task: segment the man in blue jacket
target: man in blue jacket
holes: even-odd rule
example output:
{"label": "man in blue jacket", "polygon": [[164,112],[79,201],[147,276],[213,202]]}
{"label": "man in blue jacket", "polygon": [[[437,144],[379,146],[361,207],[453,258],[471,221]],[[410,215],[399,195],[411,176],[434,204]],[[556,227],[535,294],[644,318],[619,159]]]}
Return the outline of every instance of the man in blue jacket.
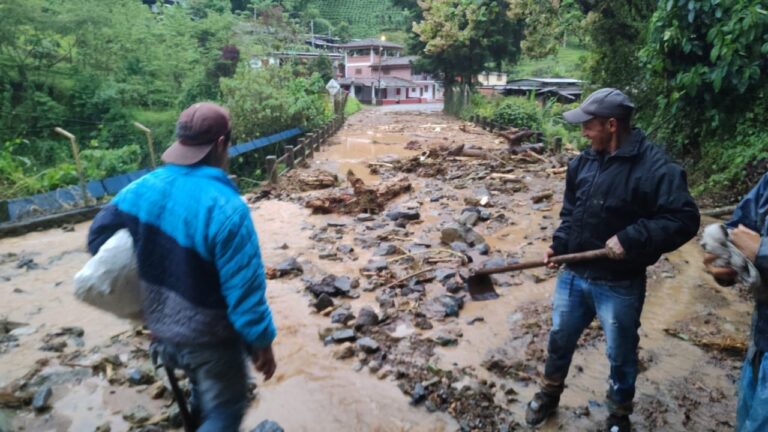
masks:
{"label": "man in blue jacket", "polygon": [[201,431],[219,432],[237,431],[247,406],[247,373],[245,355],[249,355],[254,367],[268,379],[273,375],[276,365],[271,346],[277,332],[265,296],[266,282],[258,240],[248,209],[226,172],[231,134],[229,113],[214,103],[199,103],[191,106],[180,115],[176,130],[177,140],[161,157],[167,164],[127,186],[96,217],[90,229],[88,243],[90,252],[94,254],[118,229],[127,228],[133,237],[137,258],[143,304],[143,317],[155,340],[157,353],[167,367],[184,369],[192,385],[191,410]]}
{"label": "man in blue jacket", "polygon": [[699,228],[699,211],[688,190],[684,171],[646,138],[642,130],[630,127],[634,107],[629,98],[619,90],[606,88],[591,94],[579,107],[564,114],[565,120],[582,125],[582,135],[590,140],[591,146],[569,163],[560,223],[546,257],[603,248],[609,249],[610,258],[570,264],[559,274],[553,299],[552,326],[548,343],[548,355],[540,390],[527,405],[526,422],[531,425],[541,424],[556,411],[579,336],[596,316],[599,320],[606,337],[610,374],[607,402],[609,413],[606,430],[612,432],[629,431],[638,366],[638,330],[645,296],[646,268],[656,262],[662,254],[676,249],[693,237]]}
{"label": "man in blue jacket", "polygon": [[[737,411],[737,432],[756,432],[768,430],[768,358],[765,354],[768,350],[768,283],[768,218],[768,173],[760,181],[742,200],[737,207],[730,221],[726,224],[730,230],[730,240],[756,267],[760,275],[762,283],[754,292],[755,306],[752,318],[752,338],[742,370]],[[736,282],[737,272],[729,267],[714,267],[713,262],[717,257],[707,253],[704,261],[708,272],[714,276],[716,281],[724,285],[730,285]]]}

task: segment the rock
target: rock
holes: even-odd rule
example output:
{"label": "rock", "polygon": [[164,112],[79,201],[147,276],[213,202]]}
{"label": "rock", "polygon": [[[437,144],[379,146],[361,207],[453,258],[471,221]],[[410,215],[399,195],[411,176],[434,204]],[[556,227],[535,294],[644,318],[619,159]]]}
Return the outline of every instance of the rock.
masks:
{"label": "rock", "polygon": [[395,227],[399,228],[403,228],[403,229],[407,228],[407,227],[410,222],[408,219],[401,218],[394,222]]}
{"label": "rock", "polygon": [[360,372],[364,367],[364,366],[360,361],[353,366],[353,371],[358,372]]}
{"label": "rock", "polygon": [[151,415],[144,406],[138,405],[125,412],[124,411],[122,415],[123,419],[132,424],[141,424],[145,423],[151,419]]}
{"label": "rock", "polygon": [[445,286],[446,291],[452,294],[456,294],[464,290],[465,286],[463,282],[457,281],[456,279],[452,279],[444,283],[444,288]]}
{"label": "rock", "polygon": [[398,250],[397,246],[391,243],[381,243],[374,252],[374,256],[388,256],[396,254]]}
{"label": "rock", "polygon": [[354,315],[352,313],[349,309],[340,308],[336,310],[331,314],[331,322],[335,324],[340,324],[345,325],[349,322],[354,319]]}
{"label": "rock", "polygon": [[95,432],[111,432],[111,427],[110,422],[105,422],[97,427],[94,431]]}
{"label": "rock", "polygon": [[422,330],[429,330],[433,328],[433,326],[431,322],[425,317],[419,317],[414,320],[414,327],[415,327]]}
{"label": "rock", "polygon": [[317,299],[313,306],[319,312],[334,306],[333,300],[326,294],[321,294]]}
{"label": "rock", "polygon": [[380,360],[375,360],[368,363],[368,369],[370,373],[377,373],[381,370],[383,366],[383,362]]}
{"label": "rock", "polygon": [[49,407],[49,402],[52,395],[52,390],[51,386],[46,384],[37,391],[34,396],[32,401],[32,405],[33,409],[37,412],[41,412],[47,410]]}
{"label": "rock", "polygon": [[434,195],[430,197],[430,202],[439,202],[442,198],[442,196],[440,195]]}
{"label": "rock", "polygon": [[386,259],[380,258],[372,259],[362,268],[363,273],[364,272],[374,273],[388,269],[388,264]]}
{"label": "rock", "polygon": [[491,219],[492,217],[492,215],[490,211],[483,209],[482,209],[479,214],[479,219],[482,221],[487,221]]}
{"label": "rock", "polygon": [[454,279],[457,273],[456,269],[444,268],[438,268],[435,272],[435,277],[438,281],[442,283],[449,279]]}
{"label": "rock", "polygon": [[461,332],[457,330],[447,329],[443,329],[433,335],[432,340],[439,345],[444,346],[452,346],[458,344],[458,338],[462,336]]}
{"label": "rock", "polygon": [[450,244],[451,251],[452,250],[461,253],[466,253],[470,250],[469,246],[465,243],[457,241]]}
{"label": "rock", "polygon": [[275,268],[277,272],[277,277],[280,277],[288,275],[298,275],[303,274],[303,268],[299,262],[294,258],[292,257],[285,260],[278,264]]}
{"label": "rock", "polygon": [[336,343],[348,342],[349,341],[353,341],[357,338],[353,329],[341,329],[343,330],[338,330],[334,332],[331,336],[332,340]]}
{"label": "rock", "polygon": [[[360,309],[358,316],[355,322],[355,328],[359,330],[368,327],[377,325],[379,322],[379,317],[376,313],[372,308],[366,306]],[[394,307],[394,301],[393,304]]]}
{"label": "rock", "polygon": [[369,337],[364,337],[357,340],[356,344],[359,349],[365,353],[372,354],[379,351],[380,348],[378,343],[373,339]]}
{"label": "rock", "polygon": [[336,252],[330,249],[322,249],[318,254],[318,258],[322,260],[334,260],[338,259],[338,256]]}
{"label": "rock", "polygon": [[159,399],[163,398],[166,393],[167,389],[162,381],[158,381],[153,384],[149,388],[147,393],[149,394],[152,399]]}
{"label": "rock", "polygon": [[446,294],[438,297],[434,300],[435,303],[441,307],[442,307],[444,315],[447,317],[455,317],[459,316],[459,312],[464,306],[464,298]]}
{"label": "rock", "polygon": [[309,291],[317,297],[319,297],[323,294],[330,296],[334,296],[339,295],[338,290],[335,285],[337,277],[333,275],[328,275],[317,281],[309,281],[307,288]]}
{"label": "rock", "polygon": [[27,270],[35,270],[39,268],[40,266],[32,258],[28,257],[22,257],[17,262],[15,267],[18,269],[24,268]]}
{"label": "rock", "polygon": [[485,239],[478,233],[472,229],[468,229],[465,233],[465,242],[471,246],[477,246],[486,243]]}
{"label": "rock", "polygon": [[334,286],[340,294],[348,295],[351,290],[359,287],[359,278],[351,278],[348,276],[340,276],[336,278],[335,277]]}
{"label": "rock", "polygon": [[465,226],[470,227],[476,225],[479,220],[479,214],[474,212],[465,212],[461,214],[458,220],[459,223]]}
{"label": "rock", "polygon": [[337,252],[341,253],[346,255],[351,253],[354,252],[354,248],[352,246],[343,244],[338,246],[337,247]]}
{"label": "rock", "polygon": [[412,221],[420,219],[420,213],[416,210],[403,210],[397,209],[399,210],[394,210],[386,213],[385,216],[392,221],[396,221],[400,219],[404,219]]}
{"label": "rock", "polygon": [[139,385],[146,385],[151,384],[155,382],[155,378],[152,374],[145,370],[141,368],[132,368],[127,370],[127,381],[129,384],[134,386]]}
{"label": "rock", "polygon": [[83,337],[84,335],[84,330],[82,327],[76,326],[71,326],[69,327],[62,327],[58,333],[62,335],[66,335],[76,337]]}
{"label": "rock", "polygon": [[[383,293],[376,296],[376,299],[378,303],[382,309],[394,308],[395,306],[395,302],[391,295],[386,293]],[[358,320],[360,319],[358,315]]]}
{"label": "rock", "polygon": [[363,214],[358,214],[355,219],[359,222],[369,222],[374,220],[376,218],[372,215],[367,213],[361,213]]}
{"label": "rock", "polygon": [[63,340],[56,340],[54,341],[48,342],[43,345],[39,349],[42,351],[62,353],[67,346],[67,342]]}
{"label": "rock", "polygon": [[441,242],[447,245],[449,245],[455,242],[465,242],[465,236],[466,228],[458,224],[451,224],[441,230]]}
{"label": "rock", "polygon": [[349,342],[346,342],[335,350],[333,354],[334,359],[338,360],[342,360],[354,357],[355,355],[355,348],[353,344]]}
{"label": "rock", "polygon": [[410,405],[417,405],[426,400],[427,396],[426,390],[421,383],[417,383],[414,388],[411,392],[411,398]]}
{"label": "rock", "polygon": [[284,432],[284,429],[277,423],[273,421],[269,420],[265,420],[260,423],[253,429],[249,432]]}
{"label": "rock", "polygon": [[486,243],[482,243],[478,245],[474,248],[474,249],[477,253],[484,256],[489,254],[490,252],[490,246]]}
{"label": "rock", "polygon": [[331,220],[326,222],[326,226],[330,228],[334,228],[343,227],[347,226],[347,223],[343,221],[335,220]]}
{"label": "rock", "polygon": [[407,252],[412,254],[415,253],[420,253],[427,250],[431,245],[423,243],[415,242],[411,243],[409,243],[405,248]]}

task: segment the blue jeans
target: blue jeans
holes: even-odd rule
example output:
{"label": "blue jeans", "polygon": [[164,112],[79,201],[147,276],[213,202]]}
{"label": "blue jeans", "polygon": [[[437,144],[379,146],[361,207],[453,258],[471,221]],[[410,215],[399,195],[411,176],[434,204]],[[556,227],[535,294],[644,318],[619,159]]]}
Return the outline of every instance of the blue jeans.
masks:
{"label": "blue jeans", "polygon": [[[739,390],[739,397],[737,409],[737,426],[736,431],[741,432],[758,432],[768,430],[768,355],[762,355],[762,357],[752,358],[754,354],[751,349],[746,361],[744,362]],[[757,361],[753,362],[753,358]]]}
{"label": "blue jeans", "polygon": [[597,315],[608,343],[606,352],[610,365],[610,383],[607,395],[607,405],[609,412],[619,415],[629,415],[632,411],[632,402],[635,392],[635,384],[638,372],[638,352],[640,317],[645,298],[645,277],[624,281],[597,281],[585,279],[565,269],[558,277],[553,300],[552,328],[549,336],[548,347],[548,357],[546,362],[542,388],[544,392],[558,396],[562,393],[567,375],[578,340],[584,330]]}
{"label": "blue jeans", "polygon": [[163,364],[173,369],[182,369],[188,377],[191,385],[191,396],[188,404],[192,415],[198,425],[197,432],[237,432],[248,404],[247,389],[248,378],[245,360],[245,351],[239,342],[219,345],[195,345],[177,344],[159,341],[154,343],[153,349]]}

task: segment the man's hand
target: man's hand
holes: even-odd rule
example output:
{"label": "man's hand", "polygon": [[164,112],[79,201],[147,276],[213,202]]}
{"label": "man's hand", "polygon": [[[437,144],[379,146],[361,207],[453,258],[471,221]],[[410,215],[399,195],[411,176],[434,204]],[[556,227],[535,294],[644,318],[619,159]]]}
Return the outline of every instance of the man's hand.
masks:
{"label": "man's hand", "polygon": [[730,235],[732,243],[754,264],[760,245],[761,238],[759,234],[740,224],[737,228],[731,230]]}
{"label": "man's hand", "polygon": [[737,272],[733,269],[729,267],[718,267],[711,264],[718,258],[715,254],[706,253],[703,261],[707,273],[711,274],[718,283],[723,286],[728,286],[732,285],[736,282]]}
{"label": "man's hand", "polygon": [[271,345],[269,347],[256,350],[251,356],[251,360],[256,370],[264,375],[265,381],[268,381],[273,375],[276,369],[276,364]]}
{"label": "man's hand", "polygon": [[548,261],[550,257],[554,256],[554,251],[550,248],[548,248],[545,254],[544,261],[547,265],[546,264],[547,268],[552,269],[558,269],[560,266],[560,264]]}
{"label": "man's hand", "polygon": [[626,254],[624,249],[621,244],[616,235],[615,235],[606,242],[605,247],[609,253],[609,258],[613,259],[618,260],[625,258]]}

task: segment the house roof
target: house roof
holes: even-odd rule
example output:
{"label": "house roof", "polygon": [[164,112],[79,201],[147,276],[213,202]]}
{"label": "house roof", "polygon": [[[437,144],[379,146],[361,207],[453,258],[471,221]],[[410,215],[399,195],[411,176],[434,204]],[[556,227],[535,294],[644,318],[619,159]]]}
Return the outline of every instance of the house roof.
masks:
{"label": "house roof", "polygon": [[527,85],[525,84],[540,86],[552,86],[575,85],[579,85],[584,82],[576,79],[566,78],[525,78],[521,79],[517,79],[509,80],[508,83],[510,85]]}
{"label": "house roof", "polygon": [[418,84],[412,81],[396,77],[383,77],[379,80],[378,78],[343,78],[338,80],[339,84],[344,85],[349,85],[378,86],[381,81],[381,87],[409,87],[416,88],[421,86],[423,84]]}
{"label": "house roof", "polygon": [[[389,57],[382,59],[381,64],[382,67],[389,66],[409,66],[414,61],[419,58],[416,56],[405,56],[401,57]],[[373,64],[372,67],[378,67],[378,64]]]}
{"label": "house roof", "polygon": [[403,49],[403,46],[395,43],[374,38],[361,39],[363,40],[354,41],[344,44],[340,45],[340,47],[346,49],[350,49],[372,47],[378,47],[399,49]]}

